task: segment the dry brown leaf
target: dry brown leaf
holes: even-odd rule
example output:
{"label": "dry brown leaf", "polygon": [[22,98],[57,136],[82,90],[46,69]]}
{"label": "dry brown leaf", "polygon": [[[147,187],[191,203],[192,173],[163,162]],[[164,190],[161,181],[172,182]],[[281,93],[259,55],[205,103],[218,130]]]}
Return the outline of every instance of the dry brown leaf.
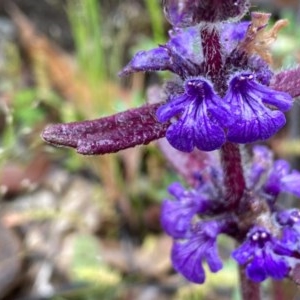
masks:
{"label": "dry brown leaf", "polygon": [[276,41],[278,33],[280,30],[288,25],[288,20],[278,20],[270,30],[266,30],[266,27],[270,18],[271,14],[265,13],[255,12],[251,14],[251,24],[248,29],[246,35],[245,40],[241,43],[240,48],[247,52],[249,54],[257,54],[263,58],[267,63],[272,64],[272,58],[270,49],[274,42]]}

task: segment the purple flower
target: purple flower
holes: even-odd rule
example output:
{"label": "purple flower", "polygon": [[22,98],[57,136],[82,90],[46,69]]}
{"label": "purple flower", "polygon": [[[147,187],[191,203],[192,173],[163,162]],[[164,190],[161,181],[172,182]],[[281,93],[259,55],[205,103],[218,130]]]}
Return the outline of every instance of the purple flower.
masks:
{"label": "purple flower", "polygon": [[255,74],[255,78],[258,82],[262,84],[262,85],[269,86],[271,80],[274,75],[266,61],[264,61],[261,57],[257,55],[252,55],[254,56],[249,57],[248,62],[249,67],[251,71]]}
{"label": "purple flower", "polygon": [[[211,271],[216,272],[223,267],[218,253],[217,240],[219,234],[226,234],[239,241],[244,240],[243,244],[232,253],[235,260],[245,268],[247,276],[255,282],[260,282],[269,277],[280,279],[287,277],[300,256],[300,214],[298,210],[278,212],[275,200],[280,192],[289,192],[300,197],[300,173],[291,170],[288,163],[281,160],[272,163],[272,154],[264,147],[255,147],[253,160],[248,164],[249,170],[245,171],[241,154],[236,143],[248,143],[267,139],[280,130],[286,121],[284,114],[292,105],[292,97],[282,91],[287,91],[296,96],[300,95],[299,80],[300,68],[274,77],[267,63],[270,59],[268,46],[285,22],[277,23],[269,33],[264,31],[270,14],[253,13],[251,23],[236,22],[248,9],[249,0],[163,0],[165,14],[173,26],[168,43],[151,50],[138,52],[120,74],[126,75],[135,72],[168,70],[178,76],[164,86],[164,98],[157,94],[153,104],[97,120],[49,126],[43,133],[44,139],[51,143],[73,147],[81,154],[102,154],[116,151],[165,137],[174,148],[184,152],[190,152],[197,148],[208,152],[222,147],[220,165],[208,166],[204,161],[199,173],[195,172],[195,166],[189,168],[194,159],[176,160],[188,170],[187,174],[198,185],[193,189],[185,190],[181,184],[175,183],[168,188],[172,198],[163,201],[161,215],[162,228],[175,239],[172,250],[172,261],[175,269],[191,282],[204,283],[205,274],[202,264],[205,260]],[[231,24],[224,22],[233,18],[235,23]]]}
{"label": "purple flower", "polygon": [[205,195],[202,194],[196,190],[192,190],[188,191],[184,189],[180,183],[173,183],[169,188],[169,193],[174,196],[175,200],[164,200],[162,205],[161,216],[161,222],[162,226],[166,233],[175,238],[183,238],[186,234],[190,228],[193,217],[198,213],[202,213],[206,211],[209,206],[209,202]]}
{"label": "purple flower", "polygon": [[246,266],[246,275],[252,280],[256,282],[260,282],[264,280],[268,277],[272,277],[273,279],[280,280],[287,276],[290,268],[288,261],[283,254],[290,254],[289,249],[286,249],[282,243],[277,238],[273,237],[269,231],[261,227],[254,227],[248,232],[246,241],[232,253],[233,258],[240,264]]}
{"label": "purple flower", "polygon": [[246,11],[249,5],[249,0],[163,0],[165,13],[166,17],[169,21],[174,27],[185,27],[195,25],[201,22],[215,22],[224,21],[230,18],[241,18]]}
{"label": "purple flower", "polygon": [[217,237],[222,229],[222,223],[217,221],[209,221],[205,222],[199,222],[191,229],[188,239],[175,241],[172,250],[172,260],[174,268],[188,280],[195,283],[203,283],[205,280],[205,274],[202,263],[205,259],[209,267],[212,272],[218,272],[222,267],[222,263],[219,257],[217,249]]}
{"label": "purple flower", "polygon": [[300,226],[300,211],[297,209],[292,209],[288,210],[285,210],[278,213],[276,217],[277,222],[282,226],[295,227]]}
{"label": "purple flower", "polygon": [[[183,141],[188,144],[182,147],[189,150],[200,143],[200,149],[212,149],[220,146],[224,141],[224,134],[229,134],[225,140],[244,143],[268,138],[279,130],[286,121],[281,111],[287,110],[291,105],[291,98],[285,93],[276,92],[275,90],[285,91],[296,97],[300,95],[299,73],[300,67],[273,75],[268,65],[260,56],[264,50],[264,46],[260,47],[261,36],[265,33],[263,29],[267,23],[269,15],[257,13],[252,14],[251,30],[245,31],[248,24],[235,22],[233,26],[221,21],[231,18],[237,19],[247,11],[249,4],[249,0],[164,0],[164,6],[166,15],[174,27],[170,34],[170,39],[166,44],[151,50],[138,52],[130,63],[125,67],[121,74],[125,75],[134,72],[168,70],[178,75],[177,81],[166,86],[171,87],[164,91],[170,103],[182,94],[186,94],[185,83],[192,78],[205,78],[205,82],[219,94],[213,98],[223,98],[227,90],[227,82],[233,70],[238,72],[255,74],[255,80],[246,79],[242,85],[240,76],[235,76],[232,80],[225,99],[232,111],[232,125],[223,123],[228,117],[227,113],[220,117],[219,111],[226,111],[227,106],[223,99],[215,113],[203,118],[201,113],[212,112],[212,103],[206,105],[205,100],[199,110],[193,105],[177,114],[182,116],[175,128],[183,131],[169,132],[171,139],[186,133],[199,136],[191,142]],[[153,114],[154,105],[139,108],[92,121],[76,122],[65,124],[56,124],[48,126],[42,134],[42,138],[50,144],[75,148],[80,154],[91,155],[110,153],[138,145],[145,144],[165,136],[169,124],[160,124]],[[208,137],[201,142],[203,134],[216,134],[216,138]],[[204,128],[194,130],[196,124],[202,124]],[[265,105],[278,107],[279,111],[270,109]],[[166,100],[158,96],[156,104]],[[191,122],[182,118],[193,115]],[[276,25],[272,34],[277,33]],[[264,20],[260,27],[259,19]],[[202,99],[203,95],[198,95],[198,99]],[[181,26],[188,28],[177,28]]]}
{"label": "purple flower", "polygon": [[[167,130],[166,137],[172,146],[181,151],[190,152],[196,147],[201,150],[208,151],[220,148],[226,140],[237,143],[247,143],[259,140],[266,140],[276,133],[286,122],[283,112],[288,110],[292,104],[292,98],[286,93],[273,90],[264,85],[269,83],[272,73],[267,65],[258,56],[253,56],[246,61],[251,72],[240,72],[232,77],[226,94],[223,100],[215,92],[212,83],[201,75],[205,75],[202,44],[200,39],[199,27],[195,26],[184,29],[178,29],[171,31],[169,43],[152,50],[139,52],[124,69],[122,74],[127,74],[138,71],[168,70],[180,76],[184,91],[181,95],[167,90],[169,96],[167,104],[163,105],[157,112],[158,120],[162,122],[169,121],[172,117],[180,115]],[[236,62],[229,57],[229,48],[234,47],[242,40],[246,32],[247,23],[237,23],[235,27],[231,25],[224,25],[221,35],[228,57],[224,71],[224,76]],[[245,67],[237,65],[235,67],[240,68]]]}
{"label": "purple flower", "polygon": [[277,213],[276,217],[276,221],[282,226],[282,241],[287,247],[293,251],[300,253],[300,211],[297,209],[291,209],[289,210],[285,210],[278,213]]}
{"label": "purple flower", "polygon": [[[232,125],[228,127],[227,140],[236,143],[248,143],[260,140],[266,140],[276,133],[285,124],[286,120],[282,111],[287,111],[292,105],[292,97],[286,93],[276,91],[258,83],[255,79],[253,73],[238,73],[231,79],[227,93],[224,98],[224,101],[230,104],[233,122]],[[265,105],[280,109],[278,110],[272,110]]]}
{"label": "purple flower", "polygon": [[287,192],[292,194],[300,198],[300,174],[297,170],[290,171],[290,167],[289,163],[283,160],[276,160],[264,186],[264,191],[269,194],[276,197],[280,192]]}
{"label": "purple flower", "polygon": [[269,200],[268,203],[272,211],[273,205],[279,194],[283,192],[288,192],[300,198],[300,173],[295,170],[291,170],[288,162],[284,160],[278,160],[273,163],[273,154],[266,146],[255,146],[253,149],[253,155],[252,162],[247,167],[245,174],[248,189],[254,191],[258,196]]}
{"label": "purple flower", "polygon": [[[214,62],[219,65],[224,83],[232,68],[251,70],[246,72],[239,72],[231,78],[228,89],[226,94],[226,85],[218,83],[219,79],[212,79],[220,95],[215,92],[205,65],[208,62],[204,60],[205,52],[200,26],[189,27],[185,29],[174,29],[170,34],[170,39],[168,43],[152,50],[139,52],[124,69],[122,74],[127,74],[138,71],[145,71],[168,70],[180,76],[181,80],[176,82],[176,91],[166,90],[169,102],[158,109],[157,115],[159,122],[166,122],[173,117],[177,117],[167,130],[166,137],[172,146],[181,151],[190,152],[196,147],[201,150],[208,151],[220,148],[226,140],[235,143],[248,143],[260,140],[266,140],[276,133],[286,122],[283,112],[288,110],[292,104],[291,96],[283,92],[278,92],[267,87],[273,74],[266,63],[256,55],[246,58],[238,50],[238,44],[244,39],[249,23],[243,22],[223,26],[220,32],[220,38],[223,43],[225,63],[222,67],[221,58]],[[206,7],[205,1],[201,4],[191,1],[166,1],[165,6],[169,8],[179,9],[186,12],[185,7]],[[219,34],[215,30],[212,39],[219,39]],[[221,2],[217,1],[211,5],[222,6]],[[177,94],[182,84],[183,93]],[[220,94],[225,96],[222,101]],[[208,61],[210,55],[206,54]],[[234,52],[233,56],[228,52]],[[229,3],[223,1],[224,5]]]}
{"label": "purple flower", "polygon": [[238,43],[242,41],[244,38],[246,34],[248,28],[250,24],[250,22],[239,22],[235,23],[226,23],[222,24],[221,41],[223,46],[228,54],[237,47]]}
{"label": "purple flower", "polygon": [[202,59],[203,61],[203,56],[202,49],[198,27],[191,27],[184,29],[175,29],[170,31],[170,40],[164,45],[158,47],[151,50],[138,52],[119,75],[127,75],[134,72],[147,71],[160,71],[165,70],[173,72],[183,78],[200,74]]}
{"label": "purple flower", "polygon": [[266,147],[257,145],[253,147],[253,152],[252,163],[246,170],[247,189],[254,189],[259,190],[264,182],[261,181],[265,179],[265,177],[266,173],[270,170],[273,165],[273,153]]}
{"label": "purple flower", "polygon": [[196,147],[201,150],[210,151],[221,147],[226,139],[223,127],[230,121],[230,116],[227,105],[222,103],[222,99],[216,95],[210,83],[205,79],[201,77],[190,79],[185,82],[185,92],[178,96],[171,98],[168,103],[160,107],[157,112],[158,121],[165,122],[175,116],[180,115],[167,130],[166,136],[171,145],[178,150],[186,152],[191,152]]}

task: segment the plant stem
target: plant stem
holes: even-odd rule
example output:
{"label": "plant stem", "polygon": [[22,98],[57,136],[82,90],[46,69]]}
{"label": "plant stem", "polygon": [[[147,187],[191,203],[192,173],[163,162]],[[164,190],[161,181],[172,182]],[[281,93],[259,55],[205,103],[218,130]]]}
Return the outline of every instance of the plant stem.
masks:
{"label": "plant stem", "polygon": [[239,268],[240,278],[240,283],[242,298],[244,300],[259,300],[261,299],[260,290],[260,284],[258,283],[256,283],[248,279],[246,275],[245,276],[243,267],[240,266]]}
{"label": "plant stem", "polygon": [[[221,158],[224,176],[224,182],[226,190],[227,207],[232,208],[237,206],[244,192],[246,186],[241,162],[241,157],[238,145],[231,143],[225,143],[221,149]],[[219,33],[216,27],[210,27],[204,26],[201,30],[202,45],[207,75],[210,76],[214,84],[215,89],[222,95],[223,88],[226,83],[223,76],[221,76],[223,72],[223,63],[221,47],[219,36]]]}
{"label": "plant stem", "polygon": [[[231,143],[225,143],[221,149],[221,158],[224,176],[224,182],[226,189],[226,198],[227,200],[226,207],[233,208],[237,206],[244,192],[246,186],[241,162],[241,157],[238,145]],[[223,60],[219,32],[217,27],[209,26],[203,26],[200,33],[202,42],[203,54],[205,62],[206,74],[211,77],[215,88],[222,97],[224,84],[226,87],[226,81],[222,75],[223,71]]]}
{"label": "plant stem", "polygon": [[227,142],[221,148],[221,159],[224,177],[224,183],[226,190],[226,199],[227,201],[226,206],[231,209],[238,207],[239,201],[243,195],[246,187],[241,160],[241,156],[239,146],[235,144]]}
{"label": "plant stem", "polygon": [[282,282],[272,281],[272,291],[273,299],[276,300],[280,300],[289,299],[289,298],[288,294],[285,293],[284,284],[284,282]]}
{"label": "plant stem", "polygon": [[222,57],[221,48],[219,37],[219,33],[217,29],[213,27],[209,28],[205,26],[205,27],[202,28],[201,33],[202,46],[203,50],[203,54],[205,61],[205,69],[206,67],[205,73],[212,78],[212,80],[215,84],[215,79],[217,78],[220,73],[222,69],[223,63]]}
{"label": "plant stem", "polygon": [[[238,206],[246,188],[246,187],[241,160],[241,156],[239,146],[235,144],[227,142],[222,146],[221,151],[221,159],[224,177],[224,183],[226,190],[226,203],[227,209],[234,209]],[[240,283],[242,298],[244,300],[260,300],[260,284],[255,283],[247,278],[244,273],[243,267],[239,266]]]}

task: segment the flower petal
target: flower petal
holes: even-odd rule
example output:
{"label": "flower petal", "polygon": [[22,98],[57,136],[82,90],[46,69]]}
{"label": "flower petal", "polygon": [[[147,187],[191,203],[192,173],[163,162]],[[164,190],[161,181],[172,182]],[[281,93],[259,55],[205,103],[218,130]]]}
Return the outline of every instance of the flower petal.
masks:
{"label": "flower petal", "polygon": [[248,59],[248,65],[251,70],[255,75],[256,80],[263,85],[268,86],[269,86],[270,82],[270,81],[274,75],[274,74],[270,68],[269,64],[258,55],[254,55],[249,58]]}
{"label": "flower petal", "polygon": [[257,105],[253,111],[254,105],[252,107],[245,105],[242,112],[243,116],[239,119],[233,125],[228,128],[228,132],[227,137],[228,141],[236,143],[249,143],[254,142],[260,140],[266,140],[273,136],[280,129],[285,125],[286,121],[285,116],[281,112],[277,111],[272,112],[266,108],[261,105]]}
{"label": "flower petal", "polygon": [[169,52],[165,47],[159,47],[148,51],[140,51],[136,53],[132,59],[127,65],[119,74],[120,76],[128,75],[132,73],[141,71],[143,72],[148,71],[171,70],[173,69],[171,60]]}
{"label": "flower petal", "polygon": [[171,124],[166,133],[166,137],[169,143],[175,148],[180,151],[187,152],[191,152],[194,148],[194,121],[189,118],[189,111],[186,111],[181,117],[178,121],[173,124]]}
{"label": "flower petal", "polygon": [[172,249],[172,258],[173,266],[176,271],[180,273],[188,280],[195,283],[203,283],[205,280],[205,275],[202,263],[203,248],[197,240],[181,242],[175,242]]}
{"label": "flower petal", "polygon": [[209,202],[204,195],[200,191],[194,190],[186,190],[178,183],[174,183],[169,187],[169,192],[177,199],[173,200],[164,200],[162,205],[161,214],[161,222],[162,226],[166,233],[175,238],[184,238],[191,225],[191,222],[196,213],[202,213],[209,208]]}
{"label": "flower petal", "polygon": [[300,198],[300,174],[299,172],[294,170],[292,173],[281,178],[280,182],[281,190],[285,192],[288,192]]}
{"label": "flower petal", "polygon": [[266,279],[267,278],[267,274],[265,268],[265,262],[262,256],[255,256],[252,261],[247,267],[246,269],[246,273],[248,277],[249,278],[255,282],[260,282]]}
{"label": "flower petal", "polygon": [[213,245],[207,249],[206,258],[205,256],[208,265],[212,273],[213,271],[213,273],[217,272],[222,269],[222,262],[219,258],[217,248]]}
{"label": "flower petal", "polygon": [[195,146],[200,150],[207,151],[211,151],[217,149],[221,147],[225,141],[225,134],[223,129],[216,123],[212,120],[208,118],[204,112],[203,110],[202,113],[202,118],[194,125],[196,125],[195,132]]}
{"label": "flower petal", "polygon": [[[202,260],[207,260],[212,271],[215,272],[219,271],[222,267],[222,263],[217,252],[216,239],[220,229],[216,221],[210,221],[208,222],[198,223],[195,228],[191,233],[191,237],[184,241],[178,241],[174,243],[172,251],[172,260],[174,268],[190,281],[197,283],[203,283],[205,279],[205,274],[202,265]],[[212,230],[210,232],[206,230]],[[211,255],[213,252],[214,256]]]}
{"label": "flower petal", "polygon": [[162,122],[166,122],[174,116],[178,114],[183,112],[186,107],[187,104],[189,104],[190,100],[188,96],[184,94],[169,100],[171,101],[160,107],[159,107],[156,114],[158,121]]}
{"label": "flower petal", "polygon": [[224,23],[222,26],[221,41],[223,46],[228,54],[234,49],[235,49],[239,42],[244,38],[248,28],[250,24],[250,22],[246,22],[228,23]]}
{"label": "flower petal", "polygon": [[266,249],[265,254],[265,265],[266,273],[271,277],[276,280],[281,280],[285,278],[288,274],[289,270],[288,264],[287,264],[282,256],[281,257],[277,255],[270,251],[270,249]]}
{"label": "flower petal", "polygon": [[261,188],[260,181],[265,178],[263,178],[263,174],[267,173],[268,170],[272,168],[273,162],[273,154],[271,150],[264,146],[261,146],[257,145],[253,147],[253,161],[251,167],[246,169],[247,175],[246,177],[247,181],[247,185],[249,189],[260,188]]}
{"label": "flower petal", "polygon": [[175,182],[171,184],[168,188],[168,192],[173,196],[176,198],[179,198],[183,196],[185,192],[185,190],[183,186],[179,182]]}
{"label": "flower petal", "polygon": [[224,130],[219,123],[223,126],[229,123],[230,115],[226,104],[214,92],[210,83],[204,78],[197,77],[186,81],[184,94],[174,98],[158,110],[157,114],[160,121],[165,121],[177,114],[182,112],[182,115],[167,129],[166,137],[172,146],[177,149],[184,152],[191,152],[196,146],[199,150],[210,151],[220,148],[225,141],[225,135]]}
{"label": "flower petal", "polygon": [[277,160],[274,164],[265,183],[263,188],[265,192],[271,195],[276,196],[282,191],[282,187],[281,180],[288,174],[290,170],[290,166],[289,163],[284,160]]}
{"label": "flower petal", "polygon": [[292,107],[293,101],[292,97],[287,93],[273,90],[268,87],[258,83],[251,80],[252,81],[248,81],[250,97],[255,98],[259,98],[263,101],[262,102],[273,106],[284,112],[289,110]]}
{"label": "flower petal", "polygon": [[161,223],[164,230],[167,234],[175,238],[183,238],[188,230],[190,226],[191,220],[195,213],[192,206],[185,206],[179,202],[170,200],[165,200],[162,205],[161,210]]}
{"label": "flower petal", "polygon": [[248,232],[246,241],[238,248],[233,253],[233,257],[241,264],[246,265],[246,275],[252,280],[256,282],[260,282],[264,280],[268,277],[272,277],[274,279],[282,279],[288,275],[289,269],[289,264],[291,252],[287,245],[284,245],[277,237],[273,237],[271,233],[266,228],[255,226]]}
{"label": "flower petal", "polygon": [[193,26],[195,27],[181,28],[175,28],[169,32],[170,38],[169,42],[167,44],[173,51],[177,53],[182,57],[186,58],[186,60],[191,61],[199,67],[203,60],[203,52],[201,40],[199,26]]}
{"label": "flower petal", "polygon": [[190,152],[196,147],[200,150],[207,151],[211,151],[221,147],[225,141],[225,137],[224,130],[218,125],[208,118],[205,112],[204,113],[200,107],[195,113],[195,109],[193,105],[189,105],[188,109],[183,113],[179,120],[170,126],[167,131],[166,137],[172,146],[177,149],[184,152]]}
{"label": "flower petal", "polygon": [[[250,73],[242,73],[237,75],[236,75],[231,79],[228,91],[224,98],[225,101],[231,105],[233,114],[232,116],[235,121],[232,126],[228,126],[228,135],[227,137],[229,141],[239,143],[248,143],[260,140],[266,140],[276,133],[286,122],[285,117],[281,111],[273,111],[266,107],[263,102],[276,105],[278,107],[287,108],[286,104],[283,100],[282,93],[278,94],[270,89],[266,90],[262,85],[254,81],[254,76]],[[269,100],[274,96],[277,100]]]}
{"label": "flower petal", "polygon": [[156,71],[167,70],[177,74],[184,78],[198,75],[201,71],[200,66],[203,60],[203,52],[200,39],[199,28],[197,27],[192,27],[185,29],[175,29],[170,32],[170,39],[166,44],[151,50],[138,52],[124,69],[120,73],[121,76],[130,74],[134,72]]}
{"label": "flower petal", "polygon": [[232,256],[239,264],[243,265],[247,263],[253,254],[254,253],[254,249],[253,248],[248,240],[247,240],[236,249],[232,252]]}

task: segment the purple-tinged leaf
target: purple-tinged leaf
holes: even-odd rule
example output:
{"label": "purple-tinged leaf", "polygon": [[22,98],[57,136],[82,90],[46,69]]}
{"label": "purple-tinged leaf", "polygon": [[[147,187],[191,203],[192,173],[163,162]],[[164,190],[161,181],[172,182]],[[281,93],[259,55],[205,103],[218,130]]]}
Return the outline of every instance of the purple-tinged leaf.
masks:
{"label": "purple-tinged leaf", "polygon": [[274,76],[271,81],[270,86],[272,88],[276,90],[281,91],[288,93],[294,98],[300,96],[300,66],[297,67],[297,68],[289,70],[283,71],[275,75]]}
{"label": "purple-tinged leaf", "polygon": [[62,146],[76,148],[78,153],[86,155],[94,155],[98,154],[113,153],[128,148],[143,144],[147,144],[154,140],[164,137],[169,124],[167,123],[162,124],[156,120],[155,114],[159,104],[147,105],[135,109],[131,109],[111,116],[89,121],[77,122],[62,124],[55,124],[47,126],[42,134],[42,138],[47,142],[56,146]]}

